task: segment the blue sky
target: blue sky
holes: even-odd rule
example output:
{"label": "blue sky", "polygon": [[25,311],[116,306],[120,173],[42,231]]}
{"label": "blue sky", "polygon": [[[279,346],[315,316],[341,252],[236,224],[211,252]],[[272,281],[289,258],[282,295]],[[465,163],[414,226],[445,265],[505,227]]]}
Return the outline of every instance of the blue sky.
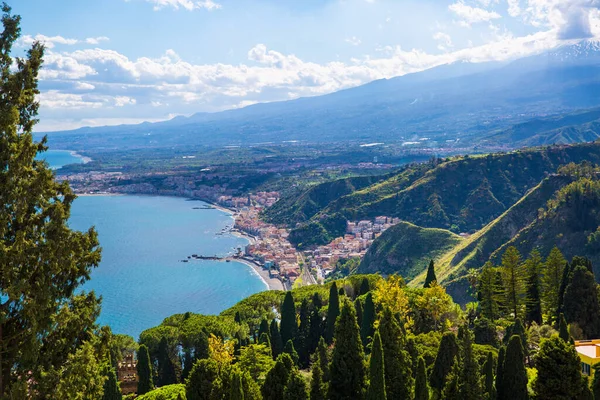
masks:
{"label": "blue sky", "polygon": [[554,47],[568,40],[596,37],[600,31],[599,0],[221,0],[13,0],[13,11],[23,17],[22,34],[17,51],[24,51],[36,38],[48,46],[45,68],[41,76],[41,130],[67,129],[92,125],[107,125],[166,119],[174,116],[236,108],[258,102],[277,101],[322,94],[459,60],[478,62],[516,58]]}

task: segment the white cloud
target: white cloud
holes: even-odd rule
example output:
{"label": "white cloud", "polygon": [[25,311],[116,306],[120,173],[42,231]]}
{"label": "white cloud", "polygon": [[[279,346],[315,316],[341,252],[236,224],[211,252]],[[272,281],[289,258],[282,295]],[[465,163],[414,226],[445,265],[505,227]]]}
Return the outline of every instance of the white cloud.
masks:
{"label": "white cloud", "polygon": [[197,9],[215,10],[222,8],[221,4],[217,3],[212,0],[147,0],[145,1],[154,4],[154,10],[158,10],[162,9],[166,7],[170,7],[176,9],[182,8],[191,11]]}
{"label": "white cloud", "polygon": [[480,8],[470,6],[466,4],[461,0],[448,6],[448,9],[457,16],[459,17],[459,24],[463,26],[469,27],[475,23],[488,22],[492,20],[501,18],[500,14],[494,11],[490,11]]}
{"label": "white cloud", "polygon": [[345,42],[350,44],[354,46],[357,46],[361,44],[362,42],[360,39],[355,36],[351,36],[353,37],[347,38],[346,37]]}
{"label": "white cloud", "polygon": [[85,41],[88,44],[97,45],[101,43],[102,42],[109,41],[109,38],[104,36],[99,36],[101,37],[91,38],[86,38]]}
{"label": "white cloud", "polygon": [[25,35],[20,38],[17,42],[17,47],[29,47],[35,42],[40,42],[44,44],[48,49],[52,49],[59,45],[66,45],[70,46],[83,43],[88,44],[97,45],[104,41],[108,41],[110,38],[103,36],[92,38],[87,38],[83,40],[76,39],[72,38],[66,38],[60,35],[54,36],[49,36],[38,34],[34,36],[30,35]]}
{"label": "white cloud", "polygon": [[520,15],[521,14],[520,1],[521,0],[507,0],[508,2],[508,11],[507,9],[508,14],[512,17],[516,17]]}
{"label": "white cloud", "polygon": [[433,39],[439,42],[438,45],[438,49],[444,51],[446,51],[454,47],[451,37],[446,33],[442,32],[437,32],[433,35]]}
{"label": "white cloud", "polygon": [[117,107],[122,107],[128,105],[135,105],[137,101],[135,99],[125,96],[116,96],[114,99],[114,105]]}

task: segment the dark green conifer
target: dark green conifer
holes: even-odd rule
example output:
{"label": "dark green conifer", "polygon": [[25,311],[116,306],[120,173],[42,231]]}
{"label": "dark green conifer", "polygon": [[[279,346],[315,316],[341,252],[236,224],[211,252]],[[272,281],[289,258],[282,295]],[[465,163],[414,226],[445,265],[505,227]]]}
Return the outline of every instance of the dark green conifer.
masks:
{"label": "dark green conifer", "polygon": [[186,381],[186,400],[209,400],[216,380],[219,378],[219,368],[217,362],[211,359],[204,359],[196,361]]}
{"label": "dark green conifer", "polygon": [[316,292],[314,296],[313,294],[312,307],[310,318],[309,339],[308,344],[309,354],[313,354],[316,350],[320,339],[324,332],[323,319],[320,311],[322,307],[322,301],[320,296]]}
{"label": "dark green conifer", "polygon": [[538,251],[534,250],[530,255],[525,264],[526,274],[525,282],[526,286],[526,300],[525,305],[526,309],[525,320],[528,326],[534,322],[540,326],[542,323],[542,312],[540,290],[540,271],[542,267],[542,259]]}
{"label": "dark green conifer", "polygon": [[410,356],[404,348],[403,343],[404,336],[401,328],[389,309],[385,309],[380,320],[379,329],[379,333],[381,337],[384,353],[384,364],[386,388],[386,392],[389,399],[407,399],[411,398],[414,381],[412,369],[412,361]]}
{"label": "dark green conifer", "polygon": [[283,344],[282,339],[277,321],[273,319],[270,324],[270,328],[271,348],[274,361],[282,353],[283,349]]}
{"label": "dark green conifer", "polygon": [[122,400],[122,395],[117,381],[117,377],[114,368],[110,367],[106,367],[106,375],[107,377],[104,384],[104,391],[103,395],[102,400]]}
{"label": "dark green conifer", "polygon": [[264,344],[271,353],[272,355],[272,349],[270,339],[268,334],[264,333],[262,333],[259,338],[259,344]]}
{"label": "dark green conifer", "polygon": [[299,362],[299,356],[295,348],[294,344],[292,340],[288,340],[288,341],[285,345],[283,352],[289,355],[293,361],[294,365],[297,366]]}
{"label": "dark green conifer", "polygon": [[364,360],[364,354],[355,313],[354,307],[349,301],[345,301],[335,328],[335,346],[333,352],[330,373],[329,391],[328,396],[330,400],[339,400],[362,399],[366,374]]}
{"label": "dark green conifer", "polygon": [[368,279],[367,278],[363,278],[362,282],[361,280],[360,292],[359,290],[359,295],[363,295],[367,294],[370,290],[370,284]]}
{"label": "dark green conifer", "polygon": [[504,344],[508,345],[508,342],[513,335],[517,335],[521,338],[522,348],[526,358],[528,354],[528,346],[527,335],[524,327],[520,319],[517,318],[512,325],[508,325],[504,338]]}
{"label": "dark green conifer", "polygon": [[291,291],[287,291],[281,309],[281,314],[280,331],[282,343],[286,343],[290,340],[294,340],[297,335],[298,329],[296,317],[296,311],[293,297]]}
{"label": "dark green conifer", "polygon": [[327,344],[332,345],[335,331],[336,320],[340,313],[339,304],[339,296],[338,289],[335,282],[333,282],[330,288],[329,300],[326,323],[325,338]]}
{"label": "dark green conifer", "polygon": [[594,275],[587,267],[579,264],[573,271],[569,282],[565,291],[563,307],[566,321],[570,324],[575,322],[581,330],[584,339],[592,339],[600,336],[600,308]]}
{"label": "dark green conifer", "polygon": [[559,317],[559,336],[563,341],[567,342],[567,343],[571,341],[571,337],[569,332],[568,330],[568,326],[567,324],[563,313],[561,313]]}
{"label": "dark green conifer", "polygon": [[369,364],[369,384],[366,397],[366,400],[386,400],[387,396],[386,395],[385,380],[383,351],[380,334],[376,331],[373,340],[372,351]]}
{"label": "dark green conifer", "polygon": [[153,376],[150,358],[147,346],[142,344],[138,350],[137,361],[137,371],[138,379],[137,394],[140,395],[147,393],[153,389],[153,381],[152,376]]}
{"label": "dark green conifer", "polygon": [[591,388],[595,399],[600,399],[600,363],[595,363],[592,368],[594,369],[594,377],[592,383],[592,388]]}
{"label": "dark green conifer", "polygon": [[260,336],[264,333],[268,335],[270,335],[269,323],[268,323],[267,319],[263,318],[261,321],[259,328],[258,336],[260,339]]}
{"label": "dark green conifer", "polygon": [[240,311],[236,311],[234,318],[234,321],[239,324],[241,324],[242,320],[241,315],[239,312]]}
{"label": "dark green conifer", "polygon": [[496,287],[497,283],[497,275],[491,262],[487,262],[483,267],[479,276],[477,290],[478,290],[477,294],[482,316],[485,318],[493,321],[499,316],[499,306],[498,302],[500,289]]}
{"label": "dark green conifer", "polygon": [[558,294],[558,307],[556,311],[555,321],[558,321],[558,316],[562,313],[564,313],[564,296],[565,292],[570,280],[572,269],[571,265],[566,261],[561,281]]}
{"label": "dark green conifer", "polygon": [[292,371],[288,380],[284,393],[283,400],[308,400],[309,398],[305,380],[298,371]]}
{"label": "dark green conifer", "polygon": [[503,374],[504,366],[505,352],[505,348],[506,347],[502,346],[499,351],[498,355],[496,371],[495,386],[496,393],[496,397],[498,400],[503,399],[506,397],[503,391],[504,389]]}
{"label": "dark green conifer", "polygon": [[460,367],[458,362],[455,358],[452,363],[451,369],[446,378],[446,381],[443,388],[441,398],[445,400],[463,400],[460,391],[459,383],[460,377]]}
{"label": "dark green conifer", "polygon": [[492,352],[488,352],[487,358],[483,368],[484,374],[484,392],[488,395],[488,399],[492,400],[495,399],[494,378],[494,365],[493,356]]}
{"label": "dark green conifer", "polygon": [[424,288],[429,288],[434,281],[437,282],[437,280],[435,272],[434,261],[430,259],[430,262],[428,266],[427,273],[424,285]]}
{"label": "dark green conifer", "polygon": [[360,299],[361,298],[356,298],[354,302],[355,309],[357,317],[357,322],[359,326],[359,328],[362,324],[363,310],[362,303]]}
{"label": "dark green conifer", "polygon": [[581,391],[578,397],[577,396],[577,400],[594,400],[595,398],[593,393],[589,385],[589,380],[587,375],[581,375]]}
{"label": "dark green conifer", "polygon": [[[578,356],[574,346],[555,336],[542,341],[539,351],[535,358],[535,363],[538,371],[536,380],[534,384],[534,390],[538,399],[577,399],[581,391],[581,361]],[[508,361],[508,349],[507,351],[507,363]]]}
{"label": "dark green conifer", "polygon": [[176,369],[176,367],[171,354],[168,342],[166,337],[162,337],[158,347],[158,375],[157,384],[159,387],[178,383],[178,379]]}
{"label": "dark green conifer", "polygon": [[344,297],[346,294],[344,287],[340,287],[338,291],[338,294],[340,298]]}
{"label": "dark green conifer", "polygon": [[323,381],[323,374],[320,365],[321,363],[317,354],[317,358],[312,366],[312,374],[310,392],[310,400],[325,400],[327,391],[326,386]]}
{"label": "dark green conifer", "polygon": [[365,303],[363,309],[363,317],[361,323],[361,339],[364,347],[366,347],[369,342],[369,338],[373,336],[374,331],[375,313],[375,309],[372,294],[368,293],[365,299]]}
{"label": "dark green conifer", "polygon": [[421,357],[419,357],[416,376],[415,383],[415,393],[414,400],[429,400],[429,389],[427,381],[427,377],[424,359]]}
{"label": "dark green conifer", "polygon": [[271,370],[266,375],[265,380],[262,386],[261,391],[264,400],[282,400],[284,395],[285,388],[287,385],[288,379],[292,370],[294,369],[294,364],[289,354],[284,353],[279,355],[275,364]]}
{"label": "dark green conifer", "polygon": [[466,326],[460,326],[460,332],[461,343],[460,348],[460,366],[459,389],[463,400],[480,400],[482,393],[479,365],[473,354],[472,335]]}
{"label": "dark green conifer", "polygon": [[242,377],[240,371],[233,371],[231,379],[231,383],[229,395],[229,400],[244,400],[244,393],[242,383]]}
{"label": "dark green conifer", "polygon": [[513,314],[513,318],[518,318],[520,314],[525,292],[524,277],[524,270],[520,253],[514,246],[509,246],[502,257],[502,270],[501,268],[504,293],[504,304],[508,312]]}
{"label": "dark green conifer", "polygon": [[330,371],[329,366],[330,362],[328,349],[325,341],[323,337],[321,337],[318,346],[317,352],[320,365],[323,376],[323,382],[328,383],[330,379]]}
{"label": "dark green conifer", "polygon": [[[498,390],[498,394],[502,393],[503,398],[499,397],[499,400],[528,400],[528,394],[527,385],[528,381],[526,369],[524,363],[524,353],[521,338],[517,335],[513,335],[509,341],[506,350],[502,376],[502,391]],[[579,384],[579,377],[576,382]]]}
{"label": "dark green conifer", "polygon": [[310,313],[308,300],[304,299],[301,304],[300,313],[300,323],[296,340],[294,341],[294,345],[298,353],[299,359],[299,366],[303,369],[308,368],[310,361],[310,355],[308,345],[309,345],[310,325]]}
{"label": "dark green conifer", "polygon": [[455,334],[451,332],[446,332],[442,337],[437,353],[436,359],[430,376],[430,386],[440,394],[444,388],[448,375],[452,368],[459,351]]}

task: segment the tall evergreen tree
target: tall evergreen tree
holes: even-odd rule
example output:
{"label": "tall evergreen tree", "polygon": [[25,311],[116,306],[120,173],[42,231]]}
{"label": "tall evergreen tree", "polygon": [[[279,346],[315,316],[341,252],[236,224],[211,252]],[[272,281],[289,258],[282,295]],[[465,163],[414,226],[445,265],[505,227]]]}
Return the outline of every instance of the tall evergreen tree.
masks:
{"label": "tall evergreen tree", "polygon": [[429,389],[427,381],[427,377],[424,359],[421,357],[419,357],[417,370],[415,384],[415,393],[414,400],[429,400]]}
{"label": "tall evergreen tree", "polygon": [[142,344],[138,350],[137,361],[137,373],[138,379],[137,394],[140,395],[147,393],[153,389],[153,376],[151,363],[148,348]]}
{"label": "tall evergreen tree", "polygon": [[354,307],[349,301],[345,301],[335,328],[335,346],[333,351],[330,374],[329,392],[328,396],[330,400],[347,400],[362,399],[363,395],[363,389],[365,385],[365,374],[364,354],[355,313]]}
{"label": "tall evergreen tree", "polygon": [[424,288],[429,288],[433,282],[437,282],[437,280],[435,272],[434,261],[430,259],[430,262],[428,266],[427,273],[424,285]]}
{"label": "tall evergreen tree", "polygon": [[478,363],[473,354],[472,335],[466,326],[463,326],[459,329],[462,331],[460,335],[461,340],[460,351],[460,365],[461,369],[460,373],[459,388],[462,400],[476,400],[480,399],[483,393],[481,386],[480,372]]}
{"label": "tall evergreen tree", "polygon": [[368,293],[365,299],[365,302],[363,310],[363,317],[361,321],[361,337],[363,345],[366,347],[369,342],[369,338],[373,336],[374,332],[375,312],[375,308],[373,300],[371,293]]}
{"label": "tall evergreen tree", "polygon": [[359,295],[364,295],[368,293],[371,289],[370,288],[370,284],[368,278],[363,278],[361,282],[360,290],[359,291]]}
{"label": "tall evergreen tree", "polygon": [[270,328],[271,348],[274,361],[283,351],[283,343],[279,328],[277,321],[274,319],[271,321]]}
{"label": "tall evergreen tree", "polygon": [[591,339],[600,336],[600,308],[594,275],[585,266],[579,265],[572,272],[570,281],[565,291],[564,298],[564,312],[567,323],[576,323],[581,330],[584,338]]}
{"label": "tall evergreen tree", "polygon": [[517,335],[513,335],[509,340],[505,355],[505,359],[503,364],[502,381],[503,389],[498,391],[498,395],[502,394],[503,397],[498,397],[499,400],[528,400],[528,394],[527,385],[528,381],[526,369],[524,363],[524,355],[521,338]]}
{"label": "tall evergreen tree", "polygon": [[269,337],[269,335],[265,333],[263,333],[259,336],[259,340],[258,343],[260,344],[264,344],[268,349],[272,356],[272,352],[271,343]]}
{"label": "tall evergreen tree", "polygon": [[[0,398],[20,397],[19,390],[27,386],[27,390],[38,398],[48,398],[69,390],[67,380],[63,373],[81,377],[88,373],[99,379],[85,383],[91,393],[99,393],[102,389],[101,371],[97,364],[87,364],[81,360],[91,352],[95,320],[100,311],[100,300],[92,293],[85,293],[80,290],[81,285],[90,279],[91,270],[100,263],[100,250],[96,231],[92,229],[82,232],[70,228],[68,221],[75,196],[67,181],[58,182],[47,163],[35,158],[47,150],[45,138],[38,142],[33,141],[33,130],[38,121],[38,77],[43,61],[45,47],[37,40],[25,51],[19,48],[20,58],[12,58],[12,50],[21,33],[21,17],[11,14],[11,8],[4,2],[1,6],[3,28],[0,37],[0,207],[0,328]],[[73,370],[76,359],[82,363],[78,371]],[[76,397],[78,393],[67,393]]]}
{"label": "tall evergreen tree", "polygon": [[445,400],[462,400],[462,395],[460,392],[460,368],[458,360],[454,359],[452,365],[445,382],[442,392],[441,398]]}
{"label": "tall evergreen tree", "polygon": [[299,359],[299,364],[302,369],[308,368],[310,361],[309,345],[310,327],[310,312],[308,300],[304,299],[301,304],[300,313],[300,322],[298,331],[298,335],[294,343],[298,353]]}
{"label": "tall evergreen tree", "polygon": [[286,343],[290,340],[295,340],[298,330],[296,315],[296,311],[293,297],[291,291],[287,291],[281,309],[281,314],[280,331],[282,343]]}
{"label": "tall evergreen tree", "polygon": [[386,388],[386,392],[389,399],[408,399],[411,397],[414,380],[413,375],[411,358],[407,351],[404,350],[402,341],[404,337],[402,330],[389,308],[386,308],[383,312],[379,325],[379,332],[381,337],[384,353],[384,364]]}
{"label": "tall evergreen tree", "polygon": [[494,385],[494,365],[493,356],[492,352],[488,352],[487,358],[483,368],[484,372],[484,391],[487,395],[489,400],[494,400],[496,395]]}
{"label": "tall evergreen tree", "polygon": [[284,393],[283,400],[308,400],[309,398],[307,389],[306,384],[304,378],[300,375],[298,371],[292,371],[288,380]]}
{"label": "tall evergreen tree", "polygon": [[591,388],[595,399],[600,399],[600,363],[597,363],[593,365],[594,373],[594,377],[593,379]]}
{"label": "tall evergreen tree", "polygon": [[229,400],[244,400],[244,393],[242,383],[242,376],[240,371],[233,371],[231,379],[231,383],[229,395]]}
{"label": "tall evergreen tree", "polygon": [[524,327],[520,319],[517,318],[513,323],[506,328],[504,339],[504,344],[507,345],[510,339],[514,335],[518,335],[520,338],[522,343],[522,347],[525,357],[529,356],[528,355],[528,347],[527,335]]}
{"label": "tall evergreen tree", "polygon": [[270,331],[269,324],[266,318],[263,318],[261,321],[259,328],[258,336],[260,339],[260,337],[263,333],[269,335],[270,335]]}
{"label": "tall evergreen tree", "polygon": [[321,313],[322,301],[317,292],[313,297],[312,304],[312,308],[310,316],[309,338],[308,343],[308,349],[309,354],[313,354],[316,350],[320,339],[324,333],[323,328],[323,319]]}
{"label": "tall evergreen tree", "polygon": [[261,389],[263,400],[279,400],[283,399],[285,389],[290,375],[294,367],[291,357],[287,354],[283,353],[278,357],[276,362],[272,369],[267,374]]}
{"label": "tall evergreen tree", "polygon": [[369,384],[366,397],[366,400],[386,400],[385,376],[384,371],[384,358],[381,338],[378,332],[375,333],[373,340],[372,352],[369,363]]}
{"label": "tall evergreen tree", "polygon": [[558,248],[554,247],[546,259],[543,269],[542,278],[542,299],[545,312],[549,315],[550,323],[554,323],[556,317],[555,313],[559,308],[559,295],[562,277],[566,262],[562,254]]}
{"label": "tall evergreen tree", "polygon": [[534,384],[534,390],[538,399],[577,399],[581,391],[581,362],[574,347],[556,336],[554,336],[548,339],[543,340],[535,359],[537,370],[537,378]]}
{"label": "tall evergreen tree", "polygon": [[504,392],[504,381],[503,377],[505,354],[505,348],[503,345],[499,350],[497,362],[495,383],[496,395],[496,399],[500,400],[506,398],[506,394]]}
{"label": "tall evergreen tree", "polygon": [[504,302],[507,310],[513,314],[513,318],[518,318],[523,301],[525,292],[524,287],[524,273],[521,260],[521,255],[515,247],[511,246],[510,245],[502,257],[502,272],[504,291]]}
{"label": "tall evergreen tree", "polygon": [[563,269],[563,273],[559,289],[558,298],[558,307],[555,314],[554,320],[558,322],[558,318],[561,313],[564,313],[564,295],[567,287],[570,281],[572,269],[570,263],[565,263],[565,267]]}
{"label": "tall evergreen tree", "polygon": [[326,323],[325,338],[327,344],[332,344],[334,336],[335,330],[336,320],[340,313],[339,302],[339,296],[338,289],[335,282],[333,282],[330,288],[329,300]]}
{"label": "tall evergreen tree", "polygon": [[534,249],[525,263],[526,276],[525,280],[526,288],[526,298],[525,305],[526,309],[525,316],[525,322],[529,325],[534,322],[540,326],[542,323],[542,311],[540,289],[540,273],[542,266],[542,259],[538,251]]}
{"label": "tall evergreen tree", "polygon": [[321,337],[317,350],[318,358],[323,376],[323,382],[328,383],[330,379],[330,367],[329,369],[330,362],[329,357],[328,350],[327,346],[323,337]]}
{"label": "tall evergreen tree", "polygon": [[362,303],[360,299],[361,298],[356,298],[354,302],[355,309],[357,317],[357,322],[359,326],[359,328],[362,324],[363,310]]}
{"label": "tall evergreen tree", "polygon": [[449,374],[453,366],[455,360],[458,355],[458,345],[455,334],[451,332],[446,332],[442,337],[432,371],[430,377],[430,386],[440,394],[444,388],[448,374]]}
{"label": "tall evergreen tree", "polygon": [[159,387],[178,383],[178,379],[175,365],[172,357],[167,338],[163,336],[158,347],[158,369],[157,384]]}
{"label": "tall evergreen tree", "polygon": [[298,366],[299,360],[299,356],[296,350],[292,340],[288,340],[288,341],[285,346],[283,352],[284,353],[289,355],[293,361],[294,365]]}
{"label": "tall evergreen tree", "polygon": [[310,400],[325,400],[327,391],[325,383],[323,381],[323,374],[320,365],[320,361],[317,354],[317,360],[313,363],[312,368],[312,374],[310,390]]}
{"label": "tall evergreen tree", "polygon": [[499,289],[496,286],[496,272],[491,262],[487,262],[483,267],[479,276],[478,287],[478,298],[482,316],[490,320],[494,320],[498,318],[499,313],[498,298],[497,294]]}
{"label": "tall evergreen tree", "polygon": [[567,323],[563,313],[561,313],[559,317],[559,337],[564,341],[568,343],[571,341],[571,337],[569,332]]}
{"label": "tall evergreen tree", "polygon": [[209,400],[216,380],[219,378],[219,367],[216,361],[209,359],[204,359],[196,361],[186,381],[186,400]]}
{"label": "tall evergreen tree", "polygon": [[117,381],[117,377],[114,368],[111,367],[106,367],[106,379],[104,383],[104,391],[103,395],[102,400],[122,400],[122,395]]}

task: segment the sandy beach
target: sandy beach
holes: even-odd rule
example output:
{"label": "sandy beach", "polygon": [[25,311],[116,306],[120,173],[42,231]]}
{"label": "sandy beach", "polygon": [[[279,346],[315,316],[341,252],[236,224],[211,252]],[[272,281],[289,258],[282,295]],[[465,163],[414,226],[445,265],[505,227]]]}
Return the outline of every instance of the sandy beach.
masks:
{"label": "sandy beach", "polygon": [[245,264],[253,269],[261,278],[268,286],[269,290],[277,290],[281,291],[285,290],[282,282],[278,279],[269,277],[269,273],[261,267],[254,263],[237,257],[234,261],[236,261]]}

